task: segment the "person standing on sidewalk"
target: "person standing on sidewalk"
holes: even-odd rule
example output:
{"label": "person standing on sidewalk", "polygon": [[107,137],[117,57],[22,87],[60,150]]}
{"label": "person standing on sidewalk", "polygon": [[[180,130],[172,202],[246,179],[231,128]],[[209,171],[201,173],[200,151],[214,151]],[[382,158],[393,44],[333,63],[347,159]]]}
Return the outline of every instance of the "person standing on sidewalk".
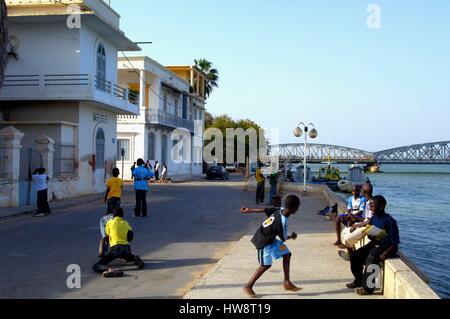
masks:
{"label": "person standing on sidewalk", "polygon": [[275,172],[271,174],[269,178],[270,190],[270,205],[273,205],[274,203],[274,198],[277,194],[278,188],[279,176],[278,172]]}
{"label": "person standing on sidewalk", "polygon": [[167,183],[168,179],[168,171],[166,163],[164,163],[163,166],[161,177],[160,183]]}
{"label": "person standing on sidewalk", "polygon": [[121,203],[121,199],[123,186],[123,181],[118,177],[120,174],[120,170],[117,168],[113,168],[112,173],[113,177],[107,180],[106,185],[107,189],[105,195],[104,202],[107,203],[107,213],[112,214],[115,209],[120,207]]}
{"label": "person standing on sidewalk", "polygon": [[49,178],[46,172],[45,168],[36,169],[32,176],[32,179],[36,185],[37,195],[37,211],[34,217],[44,217],[50,214],[51,212],[48,202],[48,184]]}
{"label": "person standing on sidewalk", "polygon": [[159,161],[156,161],[155,164],[154,168],[155,180],[158,181],[159,179],[159,174],[160,166]]}
{"label": "person standing on sidewalk", "polygon": [[134,176],[133,176],[135,168],[136,168],[136,162],[134,162],[131,168],[131,179],[134,179]]}
{"label": "person standing on sidewalk", "polygon": [[255,176],[257,185],[256,192],[256,203],[257,205],[262,204],[264,204],[265,192],[265,184],[266,178],[263,176],[262,171],[263,164],[260,161],[258,164],[258,168],[256,169]]}
{"label": "person standing on sidewalk", "polygon": [[143,159],[138,159],[137,164],[138,167],[135,169],[133,174],[134,178],[134,184],[135,194],[136,200],[135,213],[134,217],[147,217],[147,206],[146,197],[148,190],[148,180],[154,176],[153,172],[145,167],[145,163]]}

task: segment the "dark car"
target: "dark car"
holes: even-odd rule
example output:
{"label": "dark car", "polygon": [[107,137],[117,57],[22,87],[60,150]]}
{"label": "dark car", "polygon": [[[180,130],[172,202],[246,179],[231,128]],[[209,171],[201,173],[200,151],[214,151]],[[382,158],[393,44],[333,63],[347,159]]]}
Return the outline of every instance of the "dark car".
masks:
{"label": "dark car", "polygon": [[229,173],[226,171],[224,167],[220,166],[213,166],[208,169],[206,175],[208,176],[206,177],[208,180],[213,179],[217,179],[228,180],[229,178]]}

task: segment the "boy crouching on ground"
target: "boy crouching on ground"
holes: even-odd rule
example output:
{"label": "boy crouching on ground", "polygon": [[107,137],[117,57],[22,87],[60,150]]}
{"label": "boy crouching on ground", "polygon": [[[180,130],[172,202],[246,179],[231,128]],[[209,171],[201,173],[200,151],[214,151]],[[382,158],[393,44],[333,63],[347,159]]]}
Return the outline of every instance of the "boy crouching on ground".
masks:
{"label": "boy crouching on ground", "polygon": [[106,233],[110,248],[108,253],[100,259],[100,261],[93,266],[93,270],[98,273],[103,275],[105,277],[117,277],[123,275],[122,271],[113,270],[107,267],[107,265],[116,259],[122,259],[128,262],[134,262],[136,266],[140,269],[144,268],[145,266],[144,262],[138,256],[132,255],[131,248],[129,243],[133,240],[134,236],[131,226],[123,219],[124,213],[123,208],[118,208],[114,210],[113,217],[106,225]]}
{"label": "boy crouching on ground", "polygon": [[297,287],[290,281],[290,261],[292,255],[285,243],[288,240],[297,238],[297,234],[293,233],[288,237],[288,218],[299,210],[301,204],[299,198],[294,195],[289,195],[285,201],[285,207],[280,210],[275,208],[259,209],[242,208],[240,213],[265,213],[268,218],[258,230],[254,236],[252,242],[258,251],[258,258],[260,266],[248,283],[244,288],[244,292],[251,298],[256,298],[257,296],[253,289],[254,284],[260,279],[263,274],[271,268],[273,261],[283,258],[284,282],[284,288],[288,291],[298,292],[302,289]]}

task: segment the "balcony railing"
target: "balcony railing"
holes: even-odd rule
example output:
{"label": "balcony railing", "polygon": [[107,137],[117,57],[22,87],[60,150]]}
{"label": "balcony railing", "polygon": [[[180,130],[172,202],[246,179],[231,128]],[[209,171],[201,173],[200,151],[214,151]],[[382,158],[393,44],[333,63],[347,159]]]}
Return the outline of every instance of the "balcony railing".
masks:
{"label": "balcony railing", "polygon": [[139,100],[138,95],[110,81],[94,76],[87,74],[31,74],[27,75],[5,75],[4,87],[0,91],[0,100],[92,100],[126,111],[125,113],[130,113],[137,114]]}
{"label": "balcony railing", "polygon": [[152,110],[148,112],[149,118],[148,122],[152,124],[158,124],[163,125],[174,128],[184,128],[192,132],[194,131],[194,122],[191,120],[181,118],[173,114],[168,113],[161,110]]}

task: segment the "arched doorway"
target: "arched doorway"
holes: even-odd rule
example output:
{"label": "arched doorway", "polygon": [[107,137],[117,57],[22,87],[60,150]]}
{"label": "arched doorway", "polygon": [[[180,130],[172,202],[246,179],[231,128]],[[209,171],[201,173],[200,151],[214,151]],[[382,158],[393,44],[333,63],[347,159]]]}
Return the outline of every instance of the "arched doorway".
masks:
{"label": "arched doorway", "polygon": [[105,167],[105,137],[104,130],[100,127],[97,131],[96,135],[95,144],[96,145],[95,152],[96,159],[95,161],[96,163],[95,168],[98,169],[104,169]]}
{"label": "arched doorway", "polygon": [[151,131],[148,135],[148,158],[146,159],[151,160],[155,160],[155,134],[152,132]]}
{"label": "arched doorway", "polygon": [[106,52],[104,47],[102,43],[100,43],[97,48],[96,57],[96,77],[97,89],[104,91],[108,90],[107,89],[106,80]]}

